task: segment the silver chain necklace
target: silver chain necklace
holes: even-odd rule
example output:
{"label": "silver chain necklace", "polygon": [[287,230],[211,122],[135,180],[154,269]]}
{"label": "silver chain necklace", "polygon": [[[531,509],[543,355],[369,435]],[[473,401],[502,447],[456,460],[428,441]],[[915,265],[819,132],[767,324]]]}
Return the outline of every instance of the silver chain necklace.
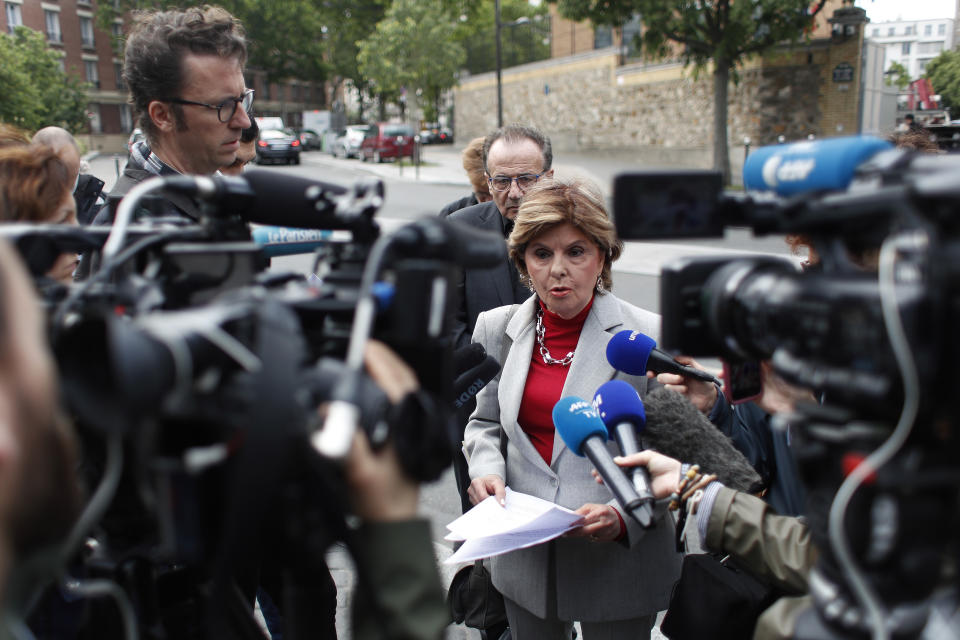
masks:
{"label": "silver chain necklace", "polygon": [[556,359],[551,356],[545,344],[544,338],[545,332],[543,321],[543,310],[537,305],[537,312],[536,335],[540,353],[545,363],[549,365],[556,364],[563,366],[569,366],[572,362],[575,352],[571,351],[562,359]]}

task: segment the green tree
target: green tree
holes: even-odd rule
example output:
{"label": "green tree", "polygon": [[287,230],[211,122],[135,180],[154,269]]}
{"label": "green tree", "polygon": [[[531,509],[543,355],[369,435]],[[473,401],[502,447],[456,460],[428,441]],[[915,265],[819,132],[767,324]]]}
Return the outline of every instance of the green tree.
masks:
{"label": "green tree", "polygon": [[384,17],[389,0],[326,0],[326,11],[329,17],[329,26],[327,34],[327,51],[331,72],[331,80],[337,88],[346,81],[350,81],[360,94],[360,107],[359,120],[364,121],[364,96],[371,88],[369,80],[361,71],[358,59],[360,42],[372,34],[376,26]]}
{"label": "green tree", "polygon": [[387,97],[397,96],[403,90],[420,95],[425,119],[434,121],[438,114],[439,99],[443,90],[453,86],[457,80],[457,73],[465,58],[463,47],[453,39],[456,23],[444,9],[439,0],[395,0],[382,21],[378,23],[373,34],[360,43],[358,57],[361,72],[371,80],[377,93]]}
{"label": "green tree", "polygon": [[[531,5],[527,0],[501,0],[501,22],[503,26],[501,35],[502,57],[504,67],[547,58],[550,54],[548,8],[546,4]],[[480,73],[490,71],[496,68],[495,13],[495,0],[474,0],[464,5],[453,0],[446,0],[449,9],[457,15],[457,27],[454,38],[464,46],[467,56],[464,67],[472,73]]]}
{"label": "green tree", "polygon": [[900,62],[893,61],[885,72],[885,84],[888,86],[896,86],[902,91],[911,81],[908,70]]}
{"label": "green tree", "polygon": [[0,34],[0,97],[0,120],[31,131],[50,125],[57,125],[74,132],[86,131],[88,127],[86,85],[73,76],[65,74],[60,67],[60,57],[46,45],[46,41],[41,34],[26,27],[17,27],[12,35]]}
{"label": "green tree", "polygon": [[714,93],[714,134],[713,155],[714,167],[722,171],[726,184],[730,175],[727,133],[727,112],[728,86],[732,76],[736,80],[736,68],[751,56],[764,53],[780,43],[799,39],[812,24],[813,18],[824,6],[826,0],[820,0],[812,7],[813,0],[754,0],[747,2],[722,0],[550,0],[558,3],[561,14],[575,20],[590,19],[594,24],[618,26],[638,14],[642,17],[644,29],[641,42],[644,52],[656,58],[662,58],[678,52],[682,61],[700,71],[713,63]]}
{"label": "green tree", "polygon": [[960,51],[956,50],[943,51],[939,56],[928,63],[925,70],[925,75],[930,82],[935,92],[941,96],[943,106],[953,109],[960,105]]}
{"label": "green tree", "polygon": [[[324,32],[329,30],[326,26],[325,3],[320,0],[219,0],[217,4],[232,13],[245,26],[248,42],[248,66],[264,71],[272,82],[295,77],[303,80],[321,82],[326,79],[329,69],[326,59],[326,43]],[[183,2],[176,0],[119,0],[98,3],[98,24],[107,31],[115,19],[130,11],[142,9],[151,10],[182,7]],[[118,51],[122,49],[122,42],[118,42]]]}

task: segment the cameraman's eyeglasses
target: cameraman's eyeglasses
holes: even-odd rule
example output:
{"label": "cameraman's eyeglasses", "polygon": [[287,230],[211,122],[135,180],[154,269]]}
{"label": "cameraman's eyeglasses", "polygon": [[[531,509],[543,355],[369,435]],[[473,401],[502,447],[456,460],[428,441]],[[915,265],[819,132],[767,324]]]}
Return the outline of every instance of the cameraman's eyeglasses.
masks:
{"label": "cameraman's eyeglasses", "polygon": [[516,181],[518,187],[522,192],[535,185],[542,174],[525,174],[515,177],[498,176],[489,178],[489,183],[492,189],[499,192],[510,190],[512,182]]}
{"label": "cameraman's eyeglasses", "polygon": [[216,110],[220,122],[225,123],[230,122],[236,113],[238,106],[242,106],[243,110],[249,112],[254,96],[254,89],[248,89],[239,97],[231,97],[216,105],[176,98],[170,99],[167,101],[176,104],[200,106]]}

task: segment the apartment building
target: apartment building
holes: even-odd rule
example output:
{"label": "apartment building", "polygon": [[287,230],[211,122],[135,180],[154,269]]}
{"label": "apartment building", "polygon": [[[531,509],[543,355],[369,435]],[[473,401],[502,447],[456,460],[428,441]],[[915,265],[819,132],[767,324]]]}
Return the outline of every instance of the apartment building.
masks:
{"label": "apartment building", "polygon": [[888,70],[892,62],[898,62],[906,68],[911,79],[917,79],[923,75],[927,64],[945,50],[951,49],[954,45],[954,19],[950,18],[941,19],[871,23],[866,26],[866,35],[868,40],[884,47],[886,58],[885,66]]}

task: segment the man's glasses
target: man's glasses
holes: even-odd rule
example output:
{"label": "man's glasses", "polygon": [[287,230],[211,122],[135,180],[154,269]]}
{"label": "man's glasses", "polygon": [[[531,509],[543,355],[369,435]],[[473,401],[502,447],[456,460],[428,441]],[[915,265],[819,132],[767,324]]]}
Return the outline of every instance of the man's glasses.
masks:
{"label": "man's glasses", "polygon": [[516,177],[496,176],[489,179],[489,183],[492,189],[499,192],[510,190],[512,182],[516,181],[518,187],[522,192],[535,185],[542,174],[524,174]]}
{"label": "man's glasses", "polygon": [[168,102],[184,105],[189,105],[200,106],[216,110],[220,122],[225,123],[230,122],[236,113],[238,106],[242,106],[245,111],[249,112],[254,96],[254,89],[248,89],[239,97],[231,97],[216,105],[176,98],[168,100]]}

